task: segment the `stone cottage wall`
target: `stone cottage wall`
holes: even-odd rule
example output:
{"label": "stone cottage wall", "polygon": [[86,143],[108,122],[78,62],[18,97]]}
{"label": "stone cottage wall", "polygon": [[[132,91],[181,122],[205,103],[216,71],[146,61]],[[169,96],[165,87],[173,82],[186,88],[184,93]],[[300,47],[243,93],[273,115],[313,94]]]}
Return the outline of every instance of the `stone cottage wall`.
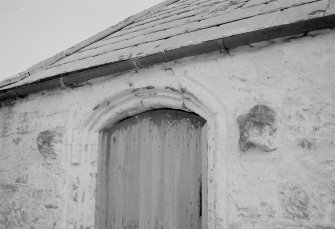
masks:
{"label": "stone cottage wall", "polygon": [[[180,94],[187,108],[187,92],[196,98],[202,96],[195,86],[203,88],[217,103],[205,98],[198,98],[209,104],[215,117],[222,121],[222,125],[216,127],[218,145],[209,161],[211,171],[209,224],[211,228],[247,229],[252,228],[263,229],[297,229],[332,229],[335,225],[335,31],[326,30],[299,37],[282,39],[241,47],[230,51],[229,55],[215,53],[185,59],[130,73],[100,78],[74,88],[66,88],[42,92],[14,101],[1,102],[0,112],[0,229],[18,228],[41,229],[49,228],[94,229],[95,196],[98,153],[97,133],[90,132],[90,128],[99,122],[99,117],[108,116],[108,111],[117,108],[109,101],[117,101],[131,95],[141,99],[142,91],[154,98],[156,93],[161,93],[160,99],[155,100],[156,105],[164,100],[164,90]],[[138,112],[134,109],[126,113],[120,111],[120,116]]]}

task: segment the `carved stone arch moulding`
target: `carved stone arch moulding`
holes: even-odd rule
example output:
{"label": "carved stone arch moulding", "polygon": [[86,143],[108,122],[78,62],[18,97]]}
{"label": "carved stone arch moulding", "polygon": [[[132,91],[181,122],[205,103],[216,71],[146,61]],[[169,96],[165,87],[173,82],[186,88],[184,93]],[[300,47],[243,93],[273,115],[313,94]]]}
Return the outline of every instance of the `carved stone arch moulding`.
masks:
{"label": "carved stone arch moulding", "polygon": [[[225,140],[226,132],[226,112],[221,102],[212,92],[202,85],[189,79],[178,80],[178,89],[168,85],[150,85],[145,87],[128,89],[98,103],[81,127],[81,138],[85,140],[90,146],[97,149],[100,129],[110,126],[127,117],[132,116],[150,110],[162,108],[178,109],[196,113],[207,121],[207,132],[208,152],[207,159],[208,163],[207,167],[208,187],[207,193],[208,199],[208,224],[207,228],[219,228],[228,222],[222,215],[228,216],[226,198],[221,197],[218,203],[217,193],[218,193],[216,180],[218,179],[218,174],[221,174],[220,180],[228,180],[221,175],[227,176],[227,172],[217,171],[217,164],[220,163],[220,168],[227,168],[224,160],[218,161],[218,154],[221,158],[225,158],[227,151]],[[228,188],[220,186],[220,193]],[[221,208],[220,209],[219,218],[217,208]]]}

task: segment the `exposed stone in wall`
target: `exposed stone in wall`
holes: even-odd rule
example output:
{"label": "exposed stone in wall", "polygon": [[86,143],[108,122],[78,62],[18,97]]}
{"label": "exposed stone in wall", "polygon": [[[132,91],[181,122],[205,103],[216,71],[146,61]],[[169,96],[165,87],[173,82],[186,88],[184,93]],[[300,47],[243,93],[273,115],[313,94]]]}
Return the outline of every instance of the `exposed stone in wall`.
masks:
{"label": "exposed stone in wall", "polygon": [[51,205],[50,203],[51,199],[49,198],[48,191],[44,190],[32,189],[24,187],[20,187],[16,185],[11,185],[8,184],[4,185],[0,185],[0,229],[21,228],[54,228],[56,221],[54,217],[55,211],[57,207],[51,209],[47,207]]}
{"label": "exposed stone in wall", "polygon": [[11,105],[3,106],[1,107],[2,113],[2,121],[1,136],[4,137],[8,136],[12,133],[13,123],[13,104],[9,104]]}
{"label": "exposed stone in wall", "polygon": [[[32,109],[18,109],[16,102],[10,104],[4,104],[0,110],[0,131],[1,135],[0,146],[0,229],[33,228],[55,228],[59,215],[61,203],[56,196],[55,181],[60,177],[60,173],[54,174],[54,168],[51,169],[45,165],[45,159],[40,153],[35,140],[38,135],[38,130],[37,126],[40,126],[39,122],[42,118],[37,106]],[[54,146],[59,144],[57,139]]]}
{"label": "exposed stone in wall", "polygon": [[245,151],[251,148],[258,147],[265,151],[271,151],[276,149],[275,141],[277,136],[275,136],[277,129],[275,112],[269,107],[265,105],[257,105],[250,109],[249,114],[239,116],[238,121],[240,133],[239,146],[242,151]]}
{"label": "exposed stone in wall", "polygon": [[287,186],[289,187],[284,187],[284,189],[280,191],[280,196],[282,205],[284,209],[284,214],[288,217],[294,219],[303,219],[307,220],[310,219],[310,198],[306,191],[300,187],[296,186],[291,187]]}

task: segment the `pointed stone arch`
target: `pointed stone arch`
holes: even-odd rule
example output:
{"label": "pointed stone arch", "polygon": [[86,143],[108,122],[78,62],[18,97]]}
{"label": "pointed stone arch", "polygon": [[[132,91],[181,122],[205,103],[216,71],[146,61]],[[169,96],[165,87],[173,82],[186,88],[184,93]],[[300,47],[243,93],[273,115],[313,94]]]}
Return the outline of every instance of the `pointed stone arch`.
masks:
{"label": "pointed stone arch", "polygon": [[[146,85],[142,87],[134,87],[130,82],[130,87],[119,92],[110,97],[99,102],[91,113],[87,117],[80,128],[80,138],[85,139],[91,145],[95,146],[93,150],[98,150],[99,131],[109,126],[112,126],[119,121],[127,117],[135,115],[149,110],[165,108],[182,110],[195,113],[205,119],[207,123],[207,135],[208,149],[207,153],[208,169],[207,175],[208,179],[208,208],[207,212],[208,216],[208,224],[207,228],[216,228],[218,224],[223,225],[227,225],[226,219],[218,218],[217,213],[220,206],[220,216],[223,210],[227,214],[227,201],[225,197],[220,203],[216,203],[218,193],[216,180],[219,174],[221,174],[220,179],[228,180],[222,176],[227,176],[227,173],[216,169],[217,158],[219,154],[227,154],[225,139],[226,139],[226,113],[223,104],[219,98],[203,85],[188,78],[177,79],[173,84],[164,81],[146,82],[141,82],[140,85]],[[227,190],[227,187],[221,187],[221,189]],[[220,168],[227,166],[221,164]]]}

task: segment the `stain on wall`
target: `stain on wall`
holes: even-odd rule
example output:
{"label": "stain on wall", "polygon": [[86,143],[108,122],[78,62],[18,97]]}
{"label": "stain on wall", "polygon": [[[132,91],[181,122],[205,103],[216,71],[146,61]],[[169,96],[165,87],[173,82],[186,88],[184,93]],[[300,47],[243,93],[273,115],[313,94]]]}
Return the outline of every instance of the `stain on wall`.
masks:
{"label": "stain on wall", "polygon": [[57,154],[55,149],[55,145],[61,143],[63,135],[63,131],[57,129],[55,130],[49,130],[43,131],[39,133],[36,139],[37,147],[40,153],[43,157],[44,159],[49,161],[52,160],[56,160],[57,158]]}

